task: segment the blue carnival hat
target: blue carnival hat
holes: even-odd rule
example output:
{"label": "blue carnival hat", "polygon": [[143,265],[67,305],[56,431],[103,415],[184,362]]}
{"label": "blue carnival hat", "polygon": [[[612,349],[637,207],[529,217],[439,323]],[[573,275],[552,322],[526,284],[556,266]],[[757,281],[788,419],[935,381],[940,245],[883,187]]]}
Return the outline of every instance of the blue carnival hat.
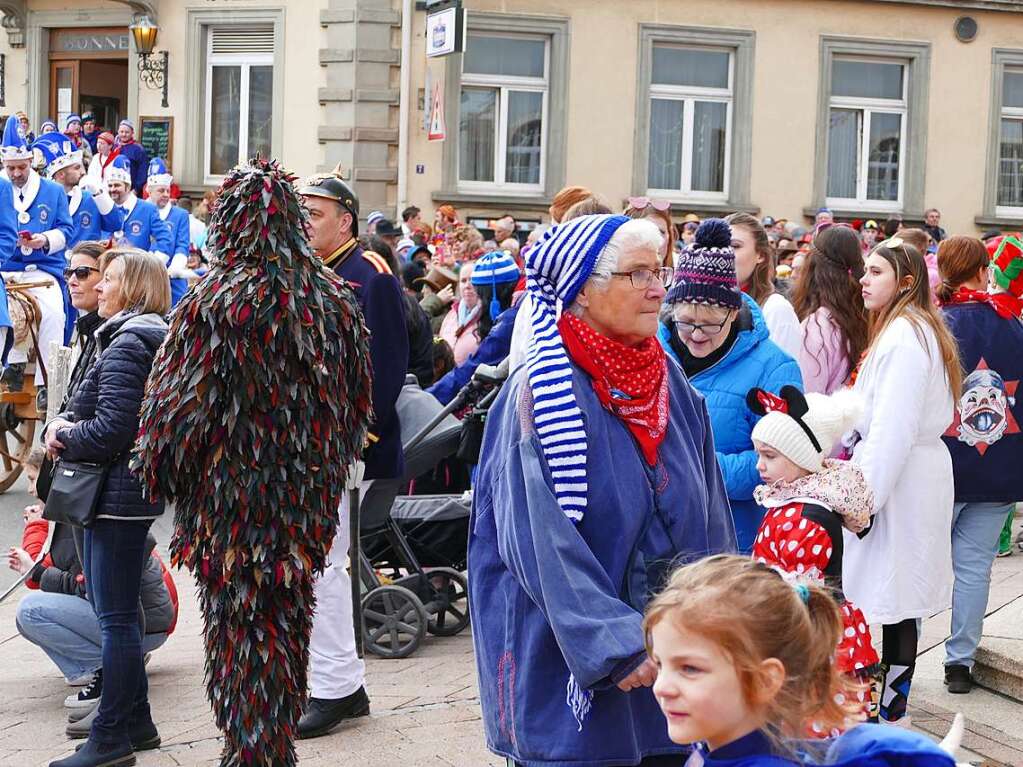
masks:
{"label": "blue carnival hat", "polygon": [[574,395],[572,369],[556,323],[556,302],[560,299],[565,307],[571,304],[592,273],[598,257],[619,227],[632,219],[621,215],[590,215],[572,219],[547,230],[539,243],[526,253],[527,290],[532,298],[532,318],[533,341],[527,352],[527,375],[533,399],[533,411],[537,434],[553,480],[555,496],[564,513],[576,523],[582,520],[586,507],[587,485],[587,444],[582,415]]}
{"label": "blue carnival hat", "polygon": [[131,164],[128,158],[119,154],[107,168],[105,175],[108,182],[112,181],[121,182],[132,186]]}
{"label": "blue carnival hat", "polygon": [[46,165],[45,174],[51,178],[58,171],[75,164],[81,164],[83,160],[83,150],[74,150],[70,141],[63,133],[51,132],[40,136],[32,145],[32,149],[40,153]]}
{"label": "blue carnival hat", "polygon": [[498,284],[513,283],[520,279],[521,275],[518,265],[507,251],[493,251],[482,256],[475,261],[470,281],[475,286],[490,286],[494,289],[489,308],[491,320],[496,320],[501,311],[500,303],[496,294],[496,288]]}
{"label": "blue carnival hat", "polygon": [[731,245],[731,228],[723,219],[706,219],[699,226],[692,241],[679,256],[673,282],[665,300],[667,304],[690,303],[721,306],[730,309],[739,309],[742,304],[741,292],[737,283],[734,251]]}
{"label": "blue carnival hat", "polygon": [[65,120],[65,130],[69,129],[73,122],[78,122],[80,126],[83,121],[81,116],[77,114],[72,113],[67,116]]}
{"label": "blue carnival hat", "polygon": [[0,151],[3,161],[33,159],[33,153],[26,140],[22,135],[19,126],[19,120],[14,117],[8,117],[5,127]]}
{"label": "blue carnival hat", "polygon": [[170,173],[163,159],[155,156],[150,162],[148,167],[147,180],[149,184],[164,186],[170,186],[173,181],[173,177]]}

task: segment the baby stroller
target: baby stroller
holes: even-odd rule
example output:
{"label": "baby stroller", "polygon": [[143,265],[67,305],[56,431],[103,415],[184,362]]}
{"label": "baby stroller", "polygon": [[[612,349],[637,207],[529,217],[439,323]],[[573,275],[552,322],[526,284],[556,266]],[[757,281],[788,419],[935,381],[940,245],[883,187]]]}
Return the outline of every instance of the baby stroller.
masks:
{"label": "baby stroller", "polygon": [[496,396],[501,382],[507,377],[507,368],[483,367],[446,408],[419,387],[413,375],[408,377],[398,400],[397,408],[403,434],[410,435],[403,448],[407,465],[404,478],[372,482],[359,505],[360,580],[364,591],[361,601],[362,646],[368,651],[383,658],[403,658],[413,653],[428,633],[437,636],[454,636],[469,625],[465,568],[471,495],[398,495],[414,478],[426,472],[443,459],[458,452],[466,425],[451,414],[473,403],[472,416],[479,418]]}

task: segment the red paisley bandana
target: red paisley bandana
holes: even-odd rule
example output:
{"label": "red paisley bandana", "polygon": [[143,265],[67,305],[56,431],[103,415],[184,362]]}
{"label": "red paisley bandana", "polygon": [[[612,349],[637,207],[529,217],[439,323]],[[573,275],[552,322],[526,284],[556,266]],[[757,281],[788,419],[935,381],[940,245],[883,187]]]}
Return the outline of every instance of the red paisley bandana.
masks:
{"label": "red paisley bandana", "polygon": [[666,434],[669,410],[669,403],[666,360],[664,352],[656,338],[649,338],[636,347],[627,347],[597,332],[579,318],[565,312],[557,324],[567,351],[572,360],[591,376],[593,387],[601,403],[624,422],[639,444],[647,463],[653,466],[657,461],[657,451]]}
{"label": "red paisley bandana", "polygon": [[992,307],[999,316],[1005,319],[1020,318],[1023,307],[1023,301],[1007,293],[1000,293],[994,294],[983,291],[972,290],[961,286],[944,305],[950,305],[974,302],[986,303]]}

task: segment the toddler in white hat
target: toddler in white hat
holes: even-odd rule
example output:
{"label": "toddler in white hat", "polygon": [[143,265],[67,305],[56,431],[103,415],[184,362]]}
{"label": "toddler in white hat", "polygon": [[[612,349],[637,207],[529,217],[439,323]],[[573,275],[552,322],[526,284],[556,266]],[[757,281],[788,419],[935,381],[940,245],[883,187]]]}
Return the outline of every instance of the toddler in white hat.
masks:
{"label": "toddler in white hat", "polygon": [[[762,416],[752,430],[752,440],[759,457],[757,468],[764,483],[754,490],[754,499],[767,509],[754,543],[753,557],[795,578],[823,580],[830,586],[840,606],[845,629],[835,657],[840,670],[865,682],[875,679],[880,660],[872,646],[869,629],[861,611],[844,598],[841,589],[841,570],[843,550],[843,527],[861,536],[869,527],[874,497],[857,465],[828,458],[839,439],[856,422],[863,408],[858,398],[851,390],[842,390],[830,396],[814,393],[805,395],[794,386],[784,386],[778,396],[754,387],[747,393],[747,404],[754,413]],[[875,703],[864,694],[864,711],[870,716],[876,715]]]}

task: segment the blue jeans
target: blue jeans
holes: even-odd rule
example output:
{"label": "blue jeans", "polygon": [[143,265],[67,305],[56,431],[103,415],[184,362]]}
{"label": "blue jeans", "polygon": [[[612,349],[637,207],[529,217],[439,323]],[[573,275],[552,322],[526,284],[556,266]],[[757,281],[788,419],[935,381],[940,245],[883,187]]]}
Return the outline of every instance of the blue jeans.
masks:
{"label": "blue jeans", "polygon": [[128,726],[133,721],[149,721],[148,685],[143,660],[139,604],[142,574],[145,562],[147,533],[152,521],[129,521],[98,519],[84,532],[83,568],[88,595],[98,619],[102,642],[103,689],[98,711],[89,738],[99,744],[123,745],[128,742]]}
{"label": "blue jeans", "polygon": [[1012,503],[957,503],[954,507],[952,531],[952,550],[954,581],[950,638],[945,642],[946,665],[959,664],[972,668],[976,650],[980,642],[989,593],[992,564],[997,552],[1000,533]]}
{"label": "blue jeans", "polygon": [[[23,598],[18,606],[16,622],[19,633],[28,640],[42,649],[68,680],[93,673],[102,666],[102,643],[100,627],[92,606],[87,600],[69,594],[34,591]],[[142,640],[143,653],[151,652],[164,644],[167,638],[167,633],[146,634]]]}

